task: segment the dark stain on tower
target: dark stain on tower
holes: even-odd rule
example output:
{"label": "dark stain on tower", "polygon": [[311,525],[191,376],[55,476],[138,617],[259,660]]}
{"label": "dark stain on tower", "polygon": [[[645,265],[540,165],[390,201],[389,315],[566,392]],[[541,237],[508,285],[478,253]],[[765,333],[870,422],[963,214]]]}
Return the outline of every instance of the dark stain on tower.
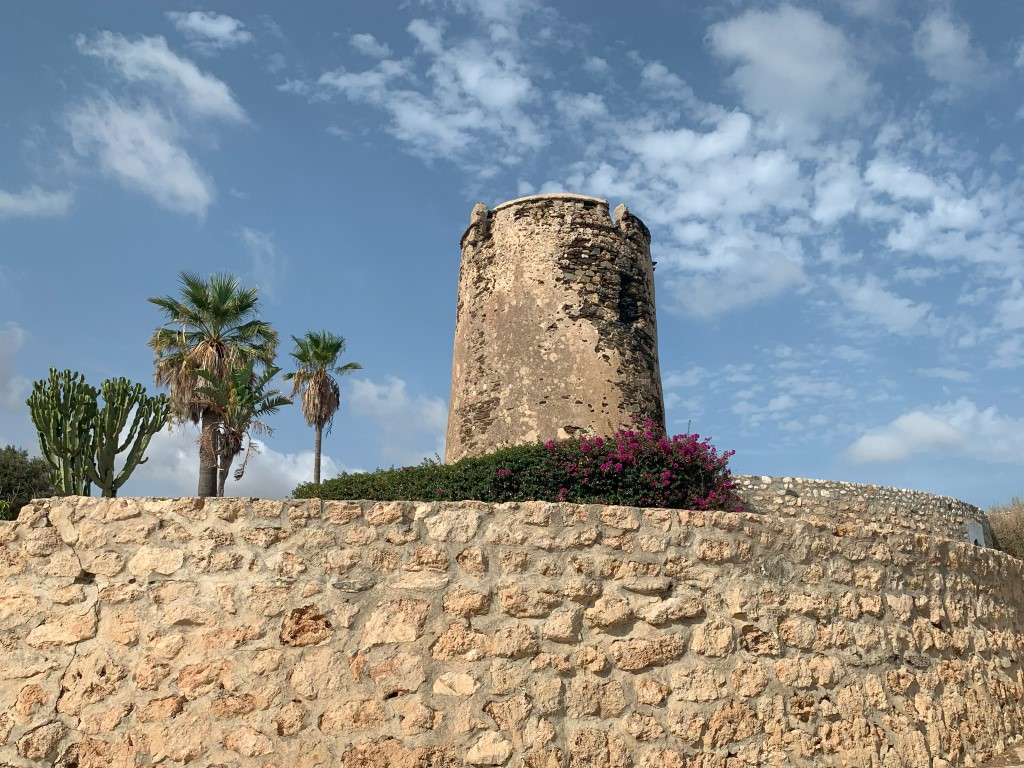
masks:
{"label": "dark stain on tower", "polygon": [[632,424],[635,416],[664,425],[664,407],[658,358],[653,273],[649,229],[622,204],[610,217],[607,200],[573,194],[545,194],[508,201],[491,210],[481,203],[473,207],[470,226],[463,237],[446,452],[446,461],[487,453],[505,446],[586,433],[605,435]]}

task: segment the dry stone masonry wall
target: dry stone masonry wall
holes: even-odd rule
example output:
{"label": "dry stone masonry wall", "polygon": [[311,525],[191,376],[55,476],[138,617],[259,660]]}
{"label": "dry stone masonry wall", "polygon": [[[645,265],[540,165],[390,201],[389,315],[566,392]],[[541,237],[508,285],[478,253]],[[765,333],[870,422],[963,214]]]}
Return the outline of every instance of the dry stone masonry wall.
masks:
{"label": "dry stone masonry wall", "polygon": [[987,518],[981,509],[954,498],[892,487],[802,478],[759,476],[734,476],[738,493],[749,511],[774,515],[855,524],[902,528],[914,532],[940,536],[956,540],[965,540],[970,526],[979,526],[991,542],[991,534]]}
{"label": "dry stone masonry wall", "polygon": [[447,462],[508,446],[588,432],[606,435],[631,424],[634,415],[665,423],[658,356],[650,234],[643,222],[620,204],[612,221],[606,200],[581,195],[545,194],[509,201],[491,210],[481,203],[473,209],[470,227],[463,236],[446,457]]}
{"label": "dry stone masonry wall", "polygon": [[930,767],[969,765],[999,752],[1021,728],[1022,563],[999,552],[903,529],[745,513],[709,513],[531,502],[518,504],[325,502],[311,500],[69,498],[37,501],[14,523],[0,523],[0,765],[124,768],[140,765],[385,768],[496,766],[539,768],[747,768],[758,766]]}

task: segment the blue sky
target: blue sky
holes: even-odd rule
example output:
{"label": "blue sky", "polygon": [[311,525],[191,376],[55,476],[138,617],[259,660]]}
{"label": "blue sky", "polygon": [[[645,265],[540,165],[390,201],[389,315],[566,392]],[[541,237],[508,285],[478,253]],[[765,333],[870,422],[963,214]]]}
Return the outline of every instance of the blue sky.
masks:
{"label": "blue sky", "polygon": [[[325,472],[410,464],[444,449],[460,236],[475,202],[495,203],[534,192],[573,191],[625,203],[652,229],[662,367],[670,431],[709,434],[720,449],[735,449],[734,471],[879,483],[948,494],[985,506],[1024,492],[1024,403],[1024,200],[1020,172],[1024,148],[1024,6],[1013,0],[966,2],[840,0],[782,3],[545,3],[521,0],[332,4],[229,3],[203,6],[124,2],[70,4],[40,1],[0,7],[0,443],[36,449],[25,401],[31,383],[53,366],[82,371],[94,385],[113,375],[152,384],[152,357],[145,343],[162,318],[145,297],[175,293],[177,273],[229,271],[262,289],[263,315],[283,336],[278,363],[288,370],[290,335],[324,327],[348,338],[347,358],[365,367],[343,382],[344,402],[325,445]],[[282,495],[311,474],[312,434],[295,406],[270,419],[275,432],[231,494]],[[180,430],[155,437],[150,456],[122,491],[132,495],[192,494],[196,482],[195,433]]]}

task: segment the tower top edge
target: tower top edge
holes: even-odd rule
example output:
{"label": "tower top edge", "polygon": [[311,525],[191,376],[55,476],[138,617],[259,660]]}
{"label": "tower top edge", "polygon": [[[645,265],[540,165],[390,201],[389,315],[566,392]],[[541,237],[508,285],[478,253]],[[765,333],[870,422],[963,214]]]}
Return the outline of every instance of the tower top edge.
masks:
{"label": "tower top edge", "polygon": [[608,200],[592,196],[574,193],[562,192],[557,193],[548,193],[526,196],[510,200],[499,204],[494,207],[491,212],[496,212],[505,208],[530,202],[545,200],[574,200],[598,203],[606,207],[608,206]]}

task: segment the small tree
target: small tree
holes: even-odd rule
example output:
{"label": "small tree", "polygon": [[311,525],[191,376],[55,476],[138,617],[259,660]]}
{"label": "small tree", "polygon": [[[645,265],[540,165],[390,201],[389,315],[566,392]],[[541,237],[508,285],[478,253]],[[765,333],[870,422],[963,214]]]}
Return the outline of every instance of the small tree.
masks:
{"label": "small tree", "polygon": [[[259,319],[259,300],[257,287],[243,288],[237,278],[227,273],[213,274],[206,280],[194,273],[180,272],[180,296],[155,297],[148,299],[164,313],[164,325],[154,331],[148,344],[155,354],[155,383],[169,388],[175,419],[200,424],[203,433],[207,432],[215,418],[207,403],[196,391],[205,384],[198,371],[203,368],[227,381],[232,372],[251,362],[267,367],[273,364],[278,337],[270,324]],[[198,496],[215,496],[217,487],[217,468],[200,452]]]}
{"label": "small tree", "polygon": [[[167,395],[147,396],[145,387],[124,378],[103,380],[100,389],[104,404],[96,414],[92,430],[93,460],[88,468],[90,480],[100,488],[104,497],[115,497],[119,488],[126,482],[136,467],[147,461],[144,455],[152,438],[166,423],[170,409]],[[128,449],[122,469],[115,473],[115,457]]]}
{"label": "small tree", "polygon": [[[153,435],[163,427],[169,412],[168,399],[164,394],[148,397],[143,386],[122,378],[104,380],[99,391],[86,383],[82,374],[67,370],[61,371],[51,368],[48,379],[36,381],[27,403],[39,438],[43,459],[50,466],[54,485],[61,495],[90,495],[94,482],[105,497],[114,497],[136,468],[146,461],[143,455]],[[121,471],[115,472],[115,458],[125,450],[129,451]],[[97,399],[101,392],[103,397],[102,408]]]}
{"label": "small tree", "polygon": [[[206,402],[212,418],[200,435],[200,453],[204,460],[213,464],[219,471],[216,495],[223,496],[227,471],[236,456],[245,450],[246,456],[234,473],[235,480],[240,480],[244,473],[248,460],[257,450],[251,435],[272,434],[272,429],[261,419],[276,412],[279,408],[293,402],[276,389],[267,390],[268,385],[281,368],[270,366],[257,376],[254,372],[254,362],[250,361],[243,368],[231,371],[226,378],[202,368],[196,372],[205,385],[197,387],[196,391]],[[248,446],[242,445],[248,439]]]}
{"label": "small tree", "polygon": [[30,458],[27,451],[9,445],[0,450],[0,520],[15,519],[22,508],[34,498],[43,498],[55,495],[55,490],[50,478],[50,468],[46,461],[39,457]]}
{"label": "small tree", "polygon": [[91,484],[88,470],[91,460],[91,430],[97,411],[97,390],[85,382],[84,375],[68,370],[61,371],[51,368],[47,379],[34,382],[31,394],[27,401],[33,423],[37,431],[42,456],[51,469],[51,479],[59,495],[91,495]]}
{"label": "small tree", "polygon": [[297,370],[283,375],[284,380],[293,380],[292,398],[301,393],[302,411],[307,423],[315,429],[314,463],[313,482],[320,483],[321,470],[322,439],[324,428],[329,432],[335,415],[340,405],[340,389],[332,374],[343,375],[363,367],[357,362],[338,366],[338,358],[345,350],[345,338],[326,331],[316,332],[307,332],[302,338],[291,336],[296,346],[290,354],[298,365]]}

